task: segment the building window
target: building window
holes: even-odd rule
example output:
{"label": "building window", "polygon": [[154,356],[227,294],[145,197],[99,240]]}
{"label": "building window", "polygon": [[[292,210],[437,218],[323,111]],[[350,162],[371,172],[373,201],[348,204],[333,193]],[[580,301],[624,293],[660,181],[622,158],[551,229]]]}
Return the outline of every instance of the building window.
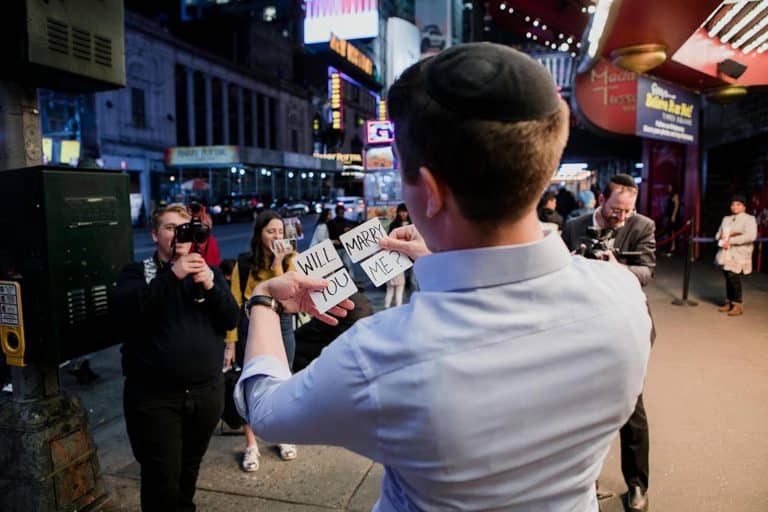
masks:
{"label": "building window", "polygon": [[212,120],[213,142],[214,145],[221,145],[225,143],[224,138],[224,134],[222,104],[222,81],[217,78],[213,78],[211,87],[212,91]]}
{"label": "building window", "polygon": [[257,96],[257,147],[262,148],[266,148],[266,99],[264,95],[259,93]]}
{"label": "building window", "polygon": [[193,100],[194,108],[194,134],[195,138],[194,140],[196,145],[206,145],[206,109],[205,86],[205,79],[203,73],[199,71],[195,71],[193,75],[193,92],[194,96]]}
{"label": "building window", "polygon": [[278,102],[276,98],[269,98],[269,149],[278,149],[278,142],[277,137],[278,129],[277,125],[278,117]]}
{"label": "building window", "polygon": [[238,86],[234,84],[229,84],[228,89],[228,112],[229,134],[229,139],[228,144],[238,144],[239,139],[238,112],[239,108],[238,99]]}
{"label": "building window", "polygon": [[175,70],[175,100],[177,145],[182,146],[189,146],[188,118],[187,103],[188,99],[187,90],[187,79],[185,70],[183,66],[176,65]]}
{"label": "building window", "polygon": [[144,90],[136,87],[131,87],[131,102],[132,122],[134,127],[143,129],[146,128],[146,117],[145,94]]}
{"label": "building window", "polygon": [[298,153],[299,151],[298,131],[296,129],[292,129],[291,132],[291,147],[292,151]]}
{"label": "building window", "polygon": [[243,91],[244,128],[244,144],[247,146],[253,146],[253,118],[252,91],[247,89]]}

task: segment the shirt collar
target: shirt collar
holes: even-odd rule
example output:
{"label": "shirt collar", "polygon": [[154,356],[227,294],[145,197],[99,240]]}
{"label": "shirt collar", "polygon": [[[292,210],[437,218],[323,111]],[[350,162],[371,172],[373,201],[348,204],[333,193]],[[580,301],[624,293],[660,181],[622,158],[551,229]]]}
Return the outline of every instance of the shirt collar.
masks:
{"label": "shirt collar", "polygon": [[530,280],[559,270],[567,266],[573,259],[557,231],[549,231],[543,239],[531,243],[506,246],[497,246],[436,253],[419,259],[415,262],[415,272],[421,291],[448,291],[480,288]]}

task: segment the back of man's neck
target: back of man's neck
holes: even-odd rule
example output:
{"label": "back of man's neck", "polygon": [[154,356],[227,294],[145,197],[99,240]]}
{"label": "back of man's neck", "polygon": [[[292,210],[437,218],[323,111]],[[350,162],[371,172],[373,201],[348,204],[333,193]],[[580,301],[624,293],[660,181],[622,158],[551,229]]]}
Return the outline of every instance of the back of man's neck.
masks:
{"label": "back of man's neck", "polygon": [[536,242],[544,237],[541,226],[535,211],[526,214],[523,218],[513,222],[501,223],[490,229],[480,227],[466,220],[454,223],[455,227],[444,237],[436,251],[447,251],[488,247],[518,245]]}

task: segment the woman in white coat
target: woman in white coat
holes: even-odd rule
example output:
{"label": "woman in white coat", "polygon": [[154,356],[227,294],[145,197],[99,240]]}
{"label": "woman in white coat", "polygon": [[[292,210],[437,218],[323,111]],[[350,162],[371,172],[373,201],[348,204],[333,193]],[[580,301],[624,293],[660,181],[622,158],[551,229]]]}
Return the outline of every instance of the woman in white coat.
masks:
{"label": "woman in white coat", "polygon": [[720,248],[716,256],[716,263],[722,267],[725,276],[727,300],[725,304],[719,308],[719,312],[725,312],[730,316],[738,316],[743,314],[743,304],[740,274],[750,274],[752,270],[753,243],[757,236],[757,226],[755,217],[746,213],[746,198],[742,195],[735,195],[732,199],[730,208],[732,214],[724,217],[716,236]]}

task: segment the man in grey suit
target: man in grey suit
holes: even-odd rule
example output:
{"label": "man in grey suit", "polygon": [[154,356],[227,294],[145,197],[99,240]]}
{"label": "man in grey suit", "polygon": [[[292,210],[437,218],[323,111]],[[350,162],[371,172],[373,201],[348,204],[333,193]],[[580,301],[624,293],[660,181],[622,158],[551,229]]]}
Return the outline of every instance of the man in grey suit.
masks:
{"label": "man in grey suit", "polygon": [[[607,246],[615,250],[606,252],[606,259],[617,264],[625,265],[638,279],[643,287],[652,279],[656,261],[655,224],[653,220],[635,212],[638,189],[634,179],[626,174],[618,174],[612,177],[599,198],[599,209],[568,221],[563,231],[563,238],[567,246],[573,251],[579,250],[583,238],[587,237],[587,228],[592,226],[613,230],[613,237],[608,239]],[[638,398],[635,411],[620,432],[621,458],[622,472],[628,488],[627,501],[630,512],[648,511],[647,493],[649,476],[649,436],[647,419],[641,394]],[[632,252],[632,256],[621,253]],[[651,342],[655,336],[652,331]]]}

